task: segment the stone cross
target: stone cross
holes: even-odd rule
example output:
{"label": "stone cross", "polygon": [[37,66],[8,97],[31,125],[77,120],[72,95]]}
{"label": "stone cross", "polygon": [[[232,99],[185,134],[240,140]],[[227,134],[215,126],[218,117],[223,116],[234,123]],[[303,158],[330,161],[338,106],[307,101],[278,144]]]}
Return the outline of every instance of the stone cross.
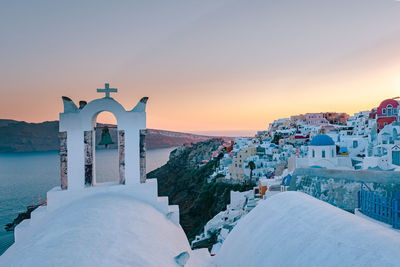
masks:
{"label": "stone cross", "polygon": [[115,93],[117,92],[117,88],[109,88],[109,83],[105,83],[105,88],[103,89],[97,89],[97,92],[100,93],[105,93],[105,98],[110,98],[110,94],[111,92],[115,92]]}

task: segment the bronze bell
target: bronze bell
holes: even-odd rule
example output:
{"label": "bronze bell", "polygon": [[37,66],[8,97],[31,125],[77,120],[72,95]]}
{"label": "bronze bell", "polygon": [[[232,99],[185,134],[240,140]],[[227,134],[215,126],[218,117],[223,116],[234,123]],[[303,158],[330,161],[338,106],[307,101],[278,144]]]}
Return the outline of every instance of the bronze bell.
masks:
{"label": "bronze bell", "polygon": [[101,139],[98,145],[104,145],[106,149],[110,144],[114,144],[110,135],[109,129],[106,125],[102,130]]}

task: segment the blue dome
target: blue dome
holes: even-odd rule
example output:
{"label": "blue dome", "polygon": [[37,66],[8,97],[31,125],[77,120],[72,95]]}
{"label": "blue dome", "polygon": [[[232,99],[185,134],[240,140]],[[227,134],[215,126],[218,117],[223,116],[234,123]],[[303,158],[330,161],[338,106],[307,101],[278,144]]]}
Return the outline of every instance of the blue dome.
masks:
{"label": "blue dome", "polygon": [[312,140],[309,145],[312,146],[328,146],[335,145],[334,140],[333,142],[332,138],[327,135],[323,134],[318,134],[320,135],[315,136]]}

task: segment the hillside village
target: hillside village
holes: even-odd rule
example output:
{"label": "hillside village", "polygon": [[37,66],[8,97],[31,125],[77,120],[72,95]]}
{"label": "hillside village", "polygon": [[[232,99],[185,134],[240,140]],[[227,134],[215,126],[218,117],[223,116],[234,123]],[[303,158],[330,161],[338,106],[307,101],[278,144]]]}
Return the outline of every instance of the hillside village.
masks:
{"label": "hillside village", "polygon": [[[369,111],[362,111],[350,116],[345,113],[328,112],[324,113],[308,113],[275,120],[269,126],[268,131],[259,131],[254,138],[237,137],[234,141],[223,144],[212,156],[219,158],[219,165],[210,177],[209,182],[214,181],[238,184],[254,183],[254,189],[246,192],[231,192],[231,204],[207,223],[202,233],[198,235],[192,243],[192,248],[203,247],[208,247],[212,244],[211,255],[216,254],[229,233],[242,217],[249,213],[261,199],[265,199],[282,191],[295,190],[307,193],[351,212],[361,206],[359,194],[360,188],[367,187],[374,198],[384,197],[389,202],[394,199],[400,201],[397,183],[392,184],[391,188],[380,188],[378,183],[366,183],[368,177],[386,175],[391,177],[400,176],[400,127],[399,98],[383,100],[378,107],[373,108]],[[310,169],[315,169],[312,185],[299,186],[304,175],[297,175],[301,171],[310,173]],[[334,191],[326,188],[335,183],[335,190],[350,187],[350,191],[337,196],[325,197]],[[391,224],[395,216],[389,219],[369,213],[370,217]],[[340,182],[332,182],[333,175],[324,173],[331,171],[339,172]],[[345,177],[357,174],[360,179],[350,182]],[[328,179],[325,185],[318,184],[323,176]],[[293,173],[297,179],[291,183]],[[373,193],[374,185],[379,193]],[[375,204],[374,211],[379,208]]]}
{"label": "hillside village", "polygon": [[255,137],[251,138],[238,137],[230,144],[225,144],[214,156],[225,147],[223,157],[218,168],[212,178],[223,178],[228,182],[241,183],[251,179],[271,178],[282,175],[285,170],[289,173],[298,168],[319,168],[349,170],[365,170],[370,169],[386,171],[400,171],[400,128],[399,99],[387,99],[369,111],[362,111],[351,116],[344,113],[308,113],[275,120],[269,127],[268,131],[259,131]]}

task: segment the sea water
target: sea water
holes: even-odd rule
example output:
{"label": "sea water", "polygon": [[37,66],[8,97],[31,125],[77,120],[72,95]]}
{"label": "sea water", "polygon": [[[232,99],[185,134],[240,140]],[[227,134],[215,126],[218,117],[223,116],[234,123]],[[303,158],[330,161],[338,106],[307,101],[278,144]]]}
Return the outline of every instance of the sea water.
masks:
{"label": "sea water", "polygon": [[[0,256],[14,241],[14,233],[5,231],[4,226],[9,223],[21,212],[26,211],[27,206],[44,200],[46,196],[46,192],[52,188],[60,185],[60,166],[58,152],[52,151],[50,152],[18,153],[13,154],[5,153],[0,153]],[[96,150],[96,179],[98,183],[107,182],[112,182],[118,174],[118,155],[117,150],[112,149],[110,150]],[[169,154],[175,148],[157,149],[147,150],[146,159],[147,172],[151,171],[165,164],[168,160]]]}

